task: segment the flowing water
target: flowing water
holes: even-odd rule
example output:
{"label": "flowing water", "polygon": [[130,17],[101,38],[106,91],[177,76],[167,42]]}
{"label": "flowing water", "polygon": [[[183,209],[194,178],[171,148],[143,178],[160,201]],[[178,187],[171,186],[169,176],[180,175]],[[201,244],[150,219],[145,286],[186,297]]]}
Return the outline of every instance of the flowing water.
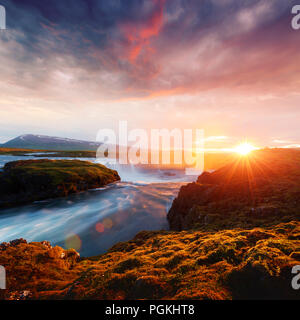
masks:
{"label": "flowing water", "polygon": [[[143,230],[156,230],[169,229],[166,217],[168,211],[181,186],[196,178],[186,176],[184,171],[137,168],[133,166],[114,167],[118,171],[122,181],[105,187],[69,196],[69,197],[36,202],[32,204],[10,209],[0,210],[0,243],[23,237],[28,241],[50,241],[52,245],[57,245],[67,248],[71,247],[80,252],[82,256],[91,256],[103,253],[118,242],[130,240],[139,232]],[[6,156],[0,156],[0,168],[9,161],[34,159],[33,155],[23,156]],[[94,159],[82,159],[78,160],[94,161]],[[51,154],[46,158],[51,159]],[[67,159],[65,158],[52,158],[56,159]]]}

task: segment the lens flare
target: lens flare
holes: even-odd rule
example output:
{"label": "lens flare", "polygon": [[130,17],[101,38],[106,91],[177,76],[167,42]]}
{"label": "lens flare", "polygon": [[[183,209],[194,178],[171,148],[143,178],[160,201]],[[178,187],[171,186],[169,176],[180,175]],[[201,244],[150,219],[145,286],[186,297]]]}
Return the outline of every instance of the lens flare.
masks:
{"label": "lens flare", "polygon": [[95,227],[95,228],[98,233],[102,233],[106,230],[108,230],[112,228],[113,226],[113,221],[111,219],[107,218],[108,219],[104,219],[102,222],[98,222]]}
{"label": "lens flare", "polygon": [[72,233],[67,236],[65,241],[65,245],[67,249],[71,249],[71,248],[77,251],[79,251],[81,248],[82,244],[81,240],[79,236],[73,233]]}
{"label": "lens flare", "polygon": [[105,230],[105,228],[103,224],[99,222],[99,223],[96,224],[95,228],[98,233],[103,233]]}
{"label": "lens flare", "polygon": [[112,220],[108,218],[109,219],[104,219],[103,224],[106,230],[107,229],[111,229],[113,226],[113,221]]}

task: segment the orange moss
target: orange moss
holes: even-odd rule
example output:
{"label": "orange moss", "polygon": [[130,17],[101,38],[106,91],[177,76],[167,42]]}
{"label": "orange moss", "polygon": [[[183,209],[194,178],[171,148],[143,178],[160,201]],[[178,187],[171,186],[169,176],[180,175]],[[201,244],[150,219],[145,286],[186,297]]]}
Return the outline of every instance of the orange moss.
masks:
{"label": "orange moss", "polygon": [[[30,299],[198,299],[279,298],[299,298],[298,293],[290,288],[292,266],[299,264],[300,240],[288,238],[298,232],[300,225],[298,220],[269,227],[252,230],[225,230],[214,233],[198,231],[168,232],[142,232],[129,242],[117,245],[109,252],[98,257],[80,260],[74,250],[64,250],[58,247],[53,248],[47,243],[20,243],[0,246],[0,264],[5,266],[8,274],[8,289],[5,294],[6,299],[19,297],[22,291],[27,290],[31,292]],[[157,242],[162,243],[158,248]]]}

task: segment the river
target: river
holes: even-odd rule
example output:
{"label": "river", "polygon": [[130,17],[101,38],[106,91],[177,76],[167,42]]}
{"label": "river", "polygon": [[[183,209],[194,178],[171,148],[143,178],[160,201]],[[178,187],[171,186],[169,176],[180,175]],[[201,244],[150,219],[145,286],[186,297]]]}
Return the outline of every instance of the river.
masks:
{"label": "river", "polygon": [[[67,248],[73,247],[83,256],[92,256],[101,254],[105,252],[116,243],[132,239],[137,233],[143,230],[156,230],[169,229],[166,217],[168,211],[181,186],[195,179],[193,176],[186,176],[184,171],[176,170],[158,170],[137,168],[133,166],[115,167],[121,177],[122,181],[105,187],[69,196],[69,197],[36,202],[32,204],[4,210],[0,210],[0,243],[23,237],[28,241],[50,241],[52,245],[57,245]],[[24,156],[6,156],[0,156],[0,168],[10,161],[36,159],[32,155]],[[95,162],[95,159],[88,159],[78,158],[76,159]],[[57,159],[73,159],[71,158],[52,158]],[[47,158],[52,159],[50,153]]]}

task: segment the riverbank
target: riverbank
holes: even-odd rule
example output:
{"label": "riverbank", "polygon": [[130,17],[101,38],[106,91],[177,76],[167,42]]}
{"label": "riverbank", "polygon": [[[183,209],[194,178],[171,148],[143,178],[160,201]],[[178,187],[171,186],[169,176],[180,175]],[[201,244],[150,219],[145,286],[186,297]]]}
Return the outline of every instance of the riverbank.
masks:
{"label": "riverbank", "polygon": [[22,156],[26,156],[30,155],[37,158],[45,157],[49,156],[49,154],[54,158],[66,157],[75,158],[96,158],[96,151],[62,151],[44,150],[28,149],[6,148],[0,148],[0,155],[5,155]]}

